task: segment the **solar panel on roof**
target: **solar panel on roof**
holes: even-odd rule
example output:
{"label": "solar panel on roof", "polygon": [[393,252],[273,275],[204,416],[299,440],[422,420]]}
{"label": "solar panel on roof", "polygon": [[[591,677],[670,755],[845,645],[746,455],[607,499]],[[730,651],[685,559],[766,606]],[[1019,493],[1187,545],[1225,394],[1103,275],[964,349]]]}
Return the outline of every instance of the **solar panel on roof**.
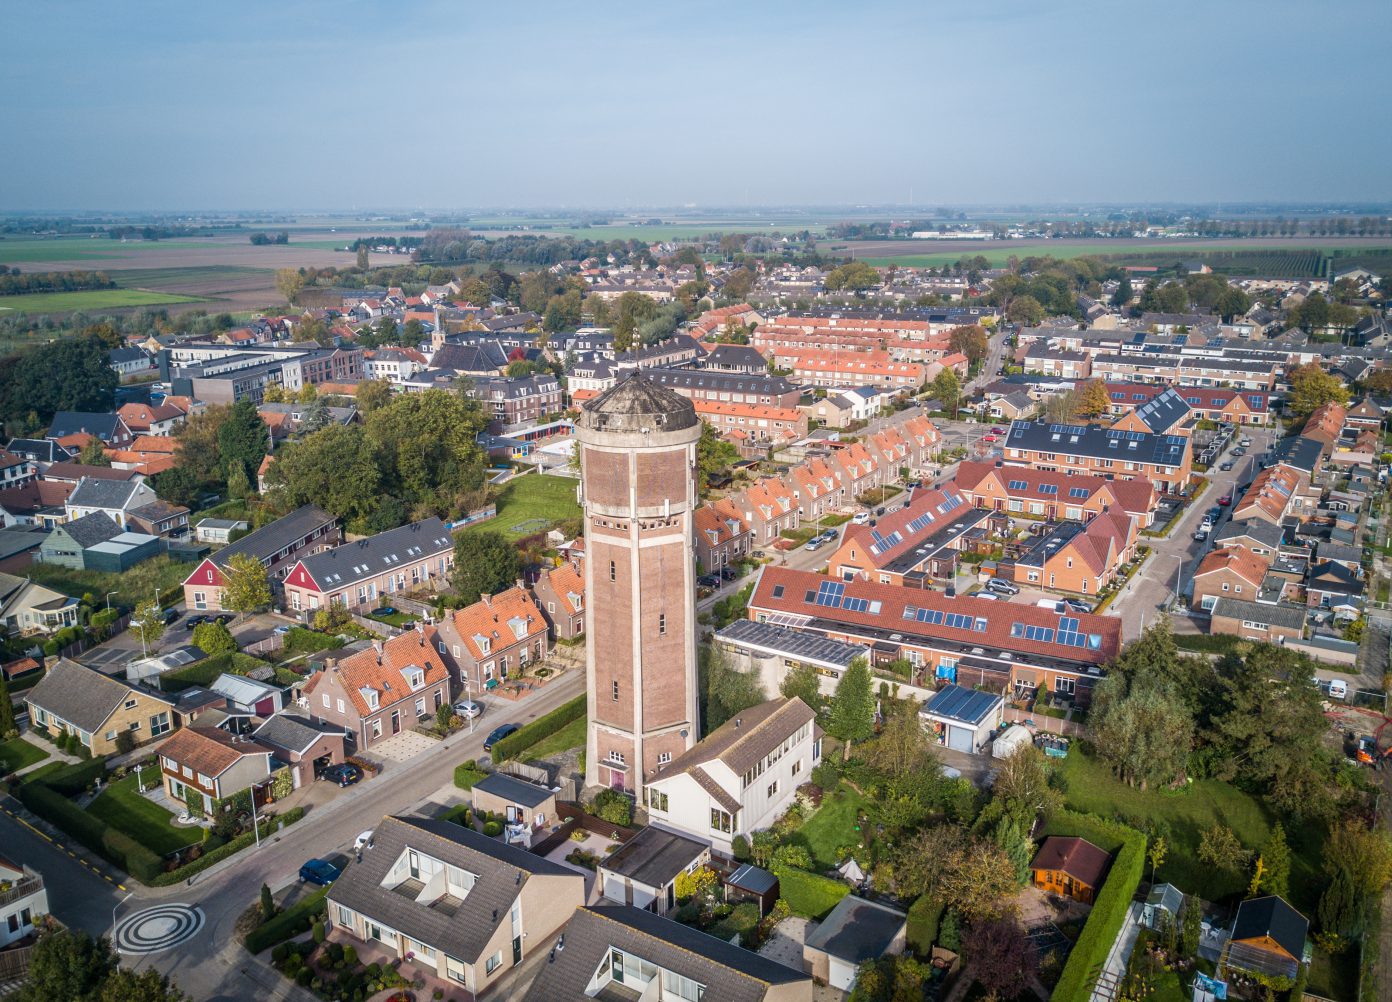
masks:
{"label": "solar panel on roof", "polygon": [[1058,490],[1057,485],[1051,484],[1039,484],[1038,493],[1042,495],[1056,495]]}
{"label": "solar panel on roof", "polygon": [[1069,497],[1076,498],[1085,499],[1090,496],[1090,491],[1086,488],[1080,487],[1071,487],[1069,493]]}
{"label": "solar panel on roof", "polygon": [[1008,489],[1014,491],[1022,491],[1027,489],[1027,485],[1026,481],[1020,480],[1010,480],[1008,483]]}

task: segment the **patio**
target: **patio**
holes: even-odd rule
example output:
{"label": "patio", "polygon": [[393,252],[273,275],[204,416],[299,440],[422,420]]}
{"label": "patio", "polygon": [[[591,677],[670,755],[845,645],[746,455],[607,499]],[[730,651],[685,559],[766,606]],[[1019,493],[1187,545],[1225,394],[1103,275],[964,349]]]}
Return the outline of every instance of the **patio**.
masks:
{"label": "patio", "polygon": [[592,851],[601,863],[609,854],[609,847],[614,844],[612,840],[586,831],[587,838],[582,842],[569,839],[546,854],[546,859],[572,869],[581,874],[585,881],[585,899],[588,905],[593,903],[601,896],[597,878],[597,871],[568,861],[564,858],[578,849]]}
{"label": "patio", "polygon": [[[360,964],[366,966],[376,963],[385,968],[395,966],[399,974],[414,986],[408,989],[418,998],[431,998],[435,990],[442,990],[444,999],[459,1002],[474,1002],[475,995],[460,984],[439,978],[435,968],[427,963],[403,959],[398,966],[393,963],[398,958],[394,950],[377,941],[361,941],[336,926],[327,937],[327,941],[354,946]],[[371,998],[389,998],[397,989],[384,991]]]}

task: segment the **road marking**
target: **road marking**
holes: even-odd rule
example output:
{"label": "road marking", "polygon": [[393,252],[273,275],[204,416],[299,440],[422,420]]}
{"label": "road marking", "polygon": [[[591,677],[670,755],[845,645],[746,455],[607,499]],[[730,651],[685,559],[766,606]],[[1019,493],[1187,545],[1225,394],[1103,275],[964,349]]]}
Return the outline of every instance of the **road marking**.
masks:
{"label": "road marking", "polygon": [[130,915],[118,925],[113,938],[118,951],[123,954],[145,955],[167,951],[193,938],[203,926],[205,918],[201,908],[177,902],[148,908]]}

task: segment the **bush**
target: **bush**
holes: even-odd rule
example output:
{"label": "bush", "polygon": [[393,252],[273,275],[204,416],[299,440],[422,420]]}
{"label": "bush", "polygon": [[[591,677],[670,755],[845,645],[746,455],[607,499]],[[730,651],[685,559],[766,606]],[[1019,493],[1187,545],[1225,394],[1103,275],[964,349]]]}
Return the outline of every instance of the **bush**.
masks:
{"label": "bush", "polygon": [[496,837],[500,835],[502,831],[502,826],[499,822],[490,820],[484,824],[483,833],[489,837]]}
{"label": "bush", "polygon": [[454,782],[457,787],[464,790],[471,790],[475,784],[488,774],[480,770],[470,760],[456,767],[454,774]]}
{"label": "bush", "polygon": [[626,827],[632,823],[632,801],[620,790],[606,789],[596,795],[590,806],[590,813],[601,819],[617,825]]}
{"label": "bush", "polygon": [[939,925],[944,909],[942,903],[929,895],[923,894],[915,901],[907,912],[907,942],[915,953],[921,957],[929,956],[933,945],[937,938]]}
{"label": "bush", "polygon": [[733,857],[740,862],[748,862],[751,857],[750,846],[748,840],[742,835],[736,835],[733,839],[731,845]]}
{"label": "bush", "polygon": [[200,649],[208,656],[236,652],[238,647],[235,639],[226,625],[221,620],[208,623],[201,623],[192,630],[192,644]]}
{"label": "bush", "polygon": [[[278,964],[282,964],[287,960],[291,953],[289,943],[282,942],[275,945],[272,950],[271,957],[273,963]],[[297,959],[299,954],[296,954]]]}
{"label": "bush", "polygon": [[289,629],[282,650],[285,655],[290,655],[328,650],[341,646],[341,642],[337,634],[322,633],[296,626]]}
{"label": "bush", "polygon": [[493,761],[499,762],[517,758],[520,754],[545,738],[550,736],[572,722],[585,716],[586,710],[586,698],[583,693],[504,738],[494,745],[491,752]]}
{"label": "bush", "polygon": [[103,843],[107,857],[120,865],[132,876],[144,883],[151,881],[163,871],[163,862],[160,856],[122,831],[109,827],[103,834]]}
{"label": "bush", "polygon": [[1121,928],[1131,901],[1144,873],[1146,841],[1145,836],[1131,828],[1090,816],[1063,811],[1051,818],[1047,829],[1050,833],[1078,835],[1109,851],[1116,850],[1116,856],[1080,935],[1071,952],[1051,996],[1051,1002],[1086,1002],[1091,993],[1090,974],[1104,965],[1112,944]]}

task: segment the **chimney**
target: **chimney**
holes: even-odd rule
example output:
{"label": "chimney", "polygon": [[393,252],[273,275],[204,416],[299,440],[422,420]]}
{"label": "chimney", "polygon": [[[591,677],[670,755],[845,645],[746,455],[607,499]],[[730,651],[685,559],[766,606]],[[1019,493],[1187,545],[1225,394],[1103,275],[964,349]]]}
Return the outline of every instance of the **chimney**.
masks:
{"label": "chimney", "polygon": [[384,643],[379,639],[373,639],[373,646],[376,652],[376,661],[379,666],[383,663]]}
{"label": "chimney", "polygon": [[337,658],[331,658],[326,658],[324,662],[324,670],[329,671],[336,672],[338,663]]}

